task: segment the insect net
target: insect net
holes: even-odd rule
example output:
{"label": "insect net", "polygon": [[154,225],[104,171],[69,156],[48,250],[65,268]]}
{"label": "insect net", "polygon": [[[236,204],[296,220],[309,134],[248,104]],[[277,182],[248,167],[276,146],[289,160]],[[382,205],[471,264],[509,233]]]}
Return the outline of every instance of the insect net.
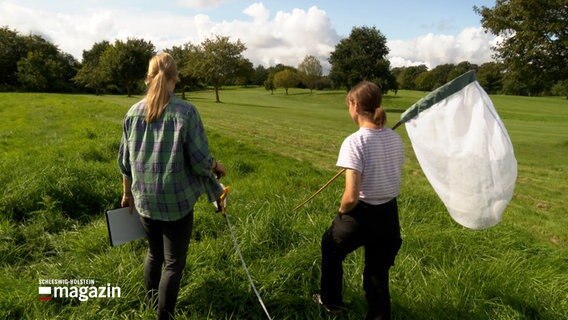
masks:
{"label": "insect net", "polygon": [[517,174],[517,165],[512,144],[505,127],[498,115],[489,97],[473,76],[468,79],[459,81],[440,91],[431,93],[428,97],[419,101],[414,109],[417,115],[405,123],[406,129],[416,156],[425,175],[455,221],[461,225],[473,229],[483,229],[496,225],[501,219],[504,210],[512,198]]}

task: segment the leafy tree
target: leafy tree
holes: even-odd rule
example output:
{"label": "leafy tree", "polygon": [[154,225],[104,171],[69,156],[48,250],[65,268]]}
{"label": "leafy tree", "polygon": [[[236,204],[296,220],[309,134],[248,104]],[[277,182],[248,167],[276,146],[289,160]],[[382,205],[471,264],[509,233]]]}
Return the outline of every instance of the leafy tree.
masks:
{"label": "leafy tree", "polygon": [[265,90],[270,91],[271,91],[271,94],[273,94],[276,87],[274,84],[273,77],[273,75],[271,75],[265,80],[263,85],[264,85]]}
{"label": "leafy tree", "polygon": [[401,71],[397,77],[397,81],[399,84],[401,89],[413,90],[417,89],[415,81],[420,74],[428,71],[427,65],[421,65],[417,66],[410,66],[405,68]]}
{"label": "leafy tree", "polygon": [[252,83],[253,85],[262,86],[267,79],[268,77],[268,71],[263,65],[259,65],[254,69],[254,73],[252,79]]}
{"label": "leafy tree", "polygon": [[29,91],[46,92],[48,91],[49,82],[48,78],[49,74],[49,70],[48,65],[44,63],[44,55],[38,52],[32,51],[24,58],[17,62],[17,66],[18,70],[17,74],[19,82],[21,83],[24,89]]}
{"label": "leafy tree", "polygon": [[561,96],[565,96],[568,100],[568,80],[558,81],[553,87],[552,86],[551,93],[554,95]]}
{"label": "leafy tree", "polygon": [[176,87],[182,91],[182,99],[186,99],[185,92],[199,86],[199,78],[196,70],[198,62],[201,56],[200,48],[188,42],[182,46],[175,46],[164,51],[167,52],[173,57],[176,62],[179,74],[180,81]]}
{"label": "leafy tree", "polygon": [[436,86],[436,79],[434,74],[430,71],[426,72],[423,72],[418,75],[415,80],[415,86],[417,90],[425,91],[429,91],[433,90]]}
{"label": "leafy tree", "polygon": [[453,71],[455,69],[455,65],[453,64],[442,64],[437,66],[433,69],[429,71],[430,75],[433,79],[433,87],[429,90],[431,90],[443,85],[450,80],[452,80],[449,76]]}
{"label": "leafy tree", "polygon": [[329,77],[330,76],[323,76],[317,80],[316,83],[316,90],[320,90],[329,89],[333,88],[333,84]]}
{"label": "leafy tree", "polygon": [[289,69],[285,69],[285,70],[277,72],[274,76],[274,85],[277,87],[281,87],[285,89],[286,95],[288,95],[288,89],[292,87],[294,87],[298,85],[300,81],[300,79],[297,72],[294,71]]}
{"label": "leafy tree", "polygon": [[494,62],[489,62],[481,65],[477,72],[477,77],[480,84],[484,89],[488,93],[493,94],[501,92],[503,85],[503,81],[504,65],[500,63]]}
{"label": "leafy tree", "polygon": [[107,76],[100,64],[101,57],[106,50],[111,46],[107,40],[94,44],[90,50],[84,50],[82,56],[82,66],[75,77],[73,79],[76,83],[82,85],[87,88],[94,90],[97,96],[109,80]]}
{"label": "leafy tree", "polygon": [[321,78],[322,74],[322,67],[320,62],[315,56],[307,55],[302,62],[298,65],[298,71],[300,72],[301,80],[307,88],[309,88],[311,94],[316,85],[317,80]]}
{"label": "leafy tree", "polygon": [[17,31],[9,29],[8,27],[0,28],[0,88],[4,87],[6,88],[15,86],[18,84],[17,71],[17,64],[19,60],[26,57],[28,51],[24,37],[19,35]]}
{"label": "leafy tree", "polygon": [[393,90],[396,96],[396,94],[399,88],[396,78],[392,73],[393,72],[389,72],[385,77],[374,80],[376,84],[377,82],[385,93],[389,90]]}
{"label": "leafy tree", "polygon": [[526,95],[530,96],[535,94],[541,90],[537,87],[543,88],[542,84],[534,82],[534,78],[538,78],[538,76],[523,72],[519,69],[517,72],[509,70],[505,70],[503,77],[502,85],[502,91],[507,94],[516,95]]}
{"label": "leafy tree", "polygon": [[272,95],[274,91],[277,87],[274,83],[274,75],[279,72],[285,70],[297,71],[296,70],[296,69],[290,66],[287,66],[282,64],[278,64],[275,66],[269,67],[267,70],[268,75],[266,80],[265,80],[263,84],[265,88],[267,91],[270,90]]}
{"label": "leafy tree", "polygon": [[252,84],[253,78],[255,74],[255,69],[253,68],[253,64],[247,59],[240,59],[238,65],[237,70],[234,81],[236,85],[241,85],[246,87],[247,85]]}
{"label": "leafy tree", "polygon": [[449,72],[448,77],[448,81],[453,79],[471,70],[477,71],[479,69],[479,65],[473,64],[467,61],[463,61],[459,63]]}
{"label": "leafy tree", "polygon": [[356,27],[352,29],[349,37],[341,40],[336,46],[334,51],[330,55],[329,61],[332,66],[330,76],[336,85],[341,85],[350,88],[363,80],[373,81],[382,86],[384,92],[388,91],[388,84],[392,82],[392,76],[390,70],[390,64],[387,58],[389,50],[386,44],[386,37],[378,30],[374,27]]}
{"label": "leafy tree", "polygon": [[541,92],[554,83],[568,78],[568,3],[564,0],[496,0],[494,8],[474,6],[474,11],[481,15],[482,26],[494,34],[504,38],[496,47],[496,55],[505,65],[507,70],[504,81],[505,90],[518,94],[533,95]]}
{"label": "leafy tree", "polygon": [[197,65],[197,69],[199,76],[209,84],[213,86],[215,90],[216,102],[220,102],[219,95],[219,89],[230,80],[234,80],[242,69],[244,57],[241,54],[246,50],[246,46],[239,40],[235,42],[230,42],[229,37],[224,37],[216,35],[214,39],[206,39],[201,44],[201,57]]}
{"label": "leafy tree", "polygon": [[18,81],[24,89],[30,91],[53,92],[69,92],[74,90],[74,87],[70,80],[75,76],[78,67],[78,63],[70,54],[62,53],[56,46],[37,35],[31,35],[24,38],[28,51],[26,56],[17,62],[17,75]]}
{"label": "leafy tree", "polygon": [[149,60],[155,53],[155,48],[153,44],[142,39],[129,38],[126,42],[117,39],[114,44],[105,50],[101,58],[100,63],[101,67],[112,83],[118,85],[125,91],[129,97],[145,77]]}
{"label": "leafy tree", "polygon": [[391,73],[392,73],[396,80],[399,84],[399,87],[401,84],[401,78],[403,73],[405,72],[406,68],[407,67],[396,67],[391,69]]}

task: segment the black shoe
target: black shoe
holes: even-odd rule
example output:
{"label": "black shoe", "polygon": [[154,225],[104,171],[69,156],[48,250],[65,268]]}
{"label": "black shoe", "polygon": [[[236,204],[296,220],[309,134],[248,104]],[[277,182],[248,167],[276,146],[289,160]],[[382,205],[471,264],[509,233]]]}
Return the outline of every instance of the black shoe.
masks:
{"label": "black shoe", "polygon": [[344,310],[344,307],[340,305],[330,305],[324,304],[319,293],[317,293],[312,296],[312,300],[316,303],[323,307],[327,312],[336,314],[339,313]]}

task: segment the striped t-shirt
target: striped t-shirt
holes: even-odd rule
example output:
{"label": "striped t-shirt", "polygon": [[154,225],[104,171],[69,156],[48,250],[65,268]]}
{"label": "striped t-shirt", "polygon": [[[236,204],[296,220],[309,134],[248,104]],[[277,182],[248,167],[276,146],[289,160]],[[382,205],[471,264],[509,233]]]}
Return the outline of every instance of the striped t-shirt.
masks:
{"label": "striped t-shirt", "polygon": [[343,143],[340,150],[338,160],[336,165],[343,168],[355,170],[361,174],[361,182],[359,199],[372,205],[376,205],[385,203],[398,196],[401,186],[401,179],[402,167],[404,160],[404,148],[401,137],[392,130],[388,128],[377,129],[361,128],[346,138]]}

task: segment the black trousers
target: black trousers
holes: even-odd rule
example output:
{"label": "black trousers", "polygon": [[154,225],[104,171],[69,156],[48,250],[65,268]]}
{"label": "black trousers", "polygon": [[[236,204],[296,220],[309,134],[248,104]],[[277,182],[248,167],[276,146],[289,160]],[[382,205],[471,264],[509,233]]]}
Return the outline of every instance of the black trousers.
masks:
{"label": "black trousers", "polygon": [[321,297],[324,304],[331,306],[342,306],[343,267],[342,263],[347,255],[363,245],[365,249],[365,264],[363,278],[363,285],[368,306],[367,320],[390,319],[389,268],[394,265],[394,261],[402,243],[396,198],[387,203],[375,206],[359,201],[358,205],[351,211],[345,214],[336,216],[331,225],[323,235],[321,246],[322,255],[321,268]]}
{"label": "black trousers", "polygon": [[173,319],[174,311],[180,286],[181,280],[186,262],[186,257],[193,225],[193,210],[185,217],[176,221],[160,221],[147,218],[141,217],[142,224],[148,238],[149,247],[144,265],[144,284],[146,291],[146,299],[157,311],[157,319]]}

